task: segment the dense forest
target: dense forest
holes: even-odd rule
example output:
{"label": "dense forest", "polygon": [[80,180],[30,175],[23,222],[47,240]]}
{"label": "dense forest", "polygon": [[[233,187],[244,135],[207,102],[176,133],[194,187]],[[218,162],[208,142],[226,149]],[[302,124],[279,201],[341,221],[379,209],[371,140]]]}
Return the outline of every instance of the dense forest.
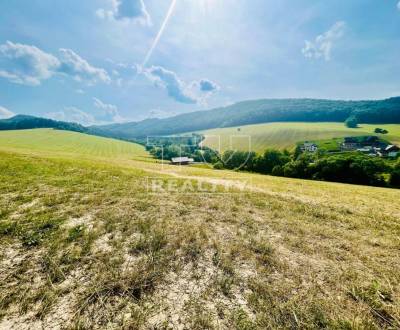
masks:
{"label": "dense forest", "polygon": [[0,120],[0,130],[14,130],[23,129],[46,128],[53,128],[63,130],[67,130],[84,133],[88,131],[88,129],[81,125],[76,123],[71,123],[59,121],[52,120],[50,119],[24,115],[18,115],[11,118],[7,119]]}
{"label": "dense forest", "polygon": [[126,139],[132,139],[145,137],[151,135],[168,135],[202,130],[214,128],[238,126],[251,124],[271,122],[344,122],[350,117],[355,117],[359,123],[400,123],[400,97],[376,101],[341,101],[306,99],[278,99],[247,101],[234,104],[230,106],[211,110],[188,113],[165,119],[149,119],[138,122],[89,127],[90,131],[95,134]]}

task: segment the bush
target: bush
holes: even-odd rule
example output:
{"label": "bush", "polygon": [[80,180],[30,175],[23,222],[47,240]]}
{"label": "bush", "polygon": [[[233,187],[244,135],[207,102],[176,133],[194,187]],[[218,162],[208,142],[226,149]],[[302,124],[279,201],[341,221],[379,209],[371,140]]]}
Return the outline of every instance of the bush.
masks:
{"label": "bush", "polygon": [[223,163],[219,161],[220,162],[215,163],[213,166],[214,169],[220,170],[224,169],[224,167]]}
{"label": "bush", "polygon": [[374,131],[375,133],[380,134],[388,134],[389,132],[387,130],[379,128],[376,128]]}
{"label": "bush", "polygon": [[274,176],[283,176],[284,174],[284,172],[282,166],[278,165],[274,167],[271,173]]}
{"label": "bush", "polygon": [[358,121],[356,117],[355,116],[351,116],[345,121],[345,125],[349,128],[357,128],[358,126]]}

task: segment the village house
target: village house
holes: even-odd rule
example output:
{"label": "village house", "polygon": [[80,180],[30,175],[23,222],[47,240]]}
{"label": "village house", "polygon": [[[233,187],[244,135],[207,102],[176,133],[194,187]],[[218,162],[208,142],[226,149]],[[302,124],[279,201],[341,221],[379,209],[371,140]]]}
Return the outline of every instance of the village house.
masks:
{"label": "village house", "polygon": [[314,143],[309,142],[305,142],[301,147],[302,152],[316,152],[318,150],[318,146]]}
{"label": "village house", "polygon": [[400,152],[400,148],[398,146],[394,145],[389,145],[384,149],[383,154],[385,156],[391,158],[396,158]]}
{"label": "village house", "polygon": [[176,157],[171,159],[171,163],[174,165],[188,165],[195,162],[193,158],[183,157]]}

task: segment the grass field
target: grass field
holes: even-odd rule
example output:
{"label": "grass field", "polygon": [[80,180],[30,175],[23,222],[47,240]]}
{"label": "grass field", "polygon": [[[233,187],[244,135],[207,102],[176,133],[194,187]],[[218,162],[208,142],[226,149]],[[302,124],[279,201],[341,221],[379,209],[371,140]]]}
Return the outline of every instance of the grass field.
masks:
{"label": "grass field", "polygon": [[[0,329],[64,328],[75,329],[322,329],[398,329],[400,325],[400,217],[399,190],[300,180],[188,167],[180,168],[141,160],[144,151],[135,145],[128,147],[122,142],[66,132],[49,132],[53,139],[50,144],[47,130],[7,132],[0,133]],[[148,193],[148,177],[155,177],[183,188],[189,182],[203,181],[208,186],[217,185],[215,192],[196,189],[181,193]],[[242,191],[235,184],[229,194],[224,192],[227,185],[242,181],[251,183]]]}
{"label": "grass field", "polygon": [[46,153],[56,155],[69,154],[74,157],[82,157],[92,159],[96,157],[114,159],[128,159],[144,157],[149,157],[143,146],[127,142],[112,139],[104,138],[67,131],[48,129],[32,129],[34,130],[12,131],[0,131],[0,145],[2,149],[17,150],[25,150],[25,151]]}
{"label": "grass field", "polygon": [[[367,135],[374,134],[374,130],[377,126],[389,130],[389,135],[384,135],[383,138],[387,139],[394,143],[400,144],[400,125],[393,124],[385,125],[373,125],[361,124],[359,128],[355,129],[346,128],[343,123],[269,123],[263,124],[209,130],[200,132],[208,136],[205,141],[205,145],[217,150],[221,145],[221,152],[233,147],[239,150],[248,150],[249,146],[248,137],[250,137],[250,145],[252,151],[261,152],[268,148],[286,149],[293,149],[297,142],[323,140],[348,136]],[[230,136],[239,136],[232,139],[232,145]]]}

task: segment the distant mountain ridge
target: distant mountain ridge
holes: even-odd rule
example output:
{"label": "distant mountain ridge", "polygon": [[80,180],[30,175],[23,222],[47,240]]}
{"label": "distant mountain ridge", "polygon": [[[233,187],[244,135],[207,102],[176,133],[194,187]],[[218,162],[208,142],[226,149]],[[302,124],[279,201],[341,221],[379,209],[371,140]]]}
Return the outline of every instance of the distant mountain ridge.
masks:
{"label": "distant mountain ridge", "polygon": [[84,133],[88,132],[87,128],[79,124],[60,121],[32,116],[26,115],[17,115],[7,119],[0,120],[0,130],[18,130],[23,129],[46,128],[53,128],[62,130],[66,130]]}
{"label": "distant mountain ridge", "polygon": [[51,128],[67,130],[120,139],[137,141],[150,136],[157,136],[177,134],[217,128],[231,127],[270,122],[344,122],[349,116],[355,116],[360,123],[373,124],[400,124],[400,96],[383,100],[349,101],[313,99],[271,99],[244,101],[229,106],[203,111],[197,111],[163,119],[147,119],[142,121],[98,126],[85,127],[79,124],[59,121],[31,116],[18,115],[9,119],[0,120],[0,130],[6,130],[40,128]]}
{"label": "distant mountain ridge", "polygon": [[400,123],[400,96],[383,100],[361,101],[344,101],[313,99],[269,99],[239,102],[230,106],[204,111],[193,112],[163,119],[149,119],[139,122],[126,123],[89,127],[89,131],[95,134],[126,139],[133,139],[142,138],[153,135],[169,135],[216,128],[229,127],[272,122],[343,122],[349,117],[354,115],[358,118],[359,122],[375,124],[394,123]]}

